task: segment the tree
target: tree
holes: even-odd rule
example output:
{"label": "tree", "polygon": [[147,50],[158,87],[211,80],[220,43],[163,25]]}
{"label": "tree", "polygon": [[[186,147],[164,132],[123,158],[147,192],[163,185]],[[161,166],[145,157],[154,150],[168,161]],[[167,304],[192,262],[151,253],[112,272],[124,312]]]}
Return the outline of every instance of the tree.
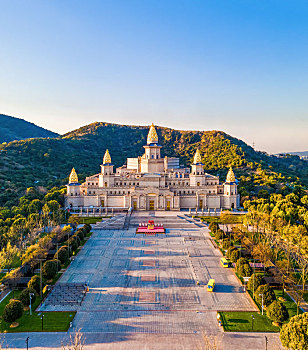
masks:
{"label": "tree", "polygon": [[0,252],[0,267],[1,269],[6,268],[11,268],[12,263],[18,258],[20,254],[20,250],[15,246],[12,246],[10,242],[8,242],[6,247]]}
{"label": "tree", "polygon": [[50,279],[51,279],[55,276],[58,271],[58,264],[56,260],[49,260],[45,262],[42,267],[42,273],[45,278],[49,280]]}
{"label": "tree", "polygon": [[247,288],[252,291],[256,291],[259,286],[265,284],[265,281],[262,275],[258,274],[253,274],[250,278],[247,284]]}
{"label": "tree", "polygon": [[269,319],[275,322],[280,323],[284,322],[285,321],[289,318],[289,315],[287,309],[283,303],[279,301],[275,300],[268,306],[267,311],[267,315]]}
{"label": "tree", "polygon": [[272,288],[267,284],[263,285],[260,285],[255,292],[255,298],[260,305],[262,304],[262,294],[263,296],[263,303],[266,307],[270,305],[276,298],[275,294]]}
{"label": "tree", "polygon": [[244,258],[240,258],[236,263],[236,270],[240,276],[244,277],[248,277],[251,276],[252,272],[252,268],[250,267],[248,259]]}
{"label": "tree", "polygon": [[239,258],[240,253],[238,249],[234,247],[229,247],[229,248],[227,252],[227,257],[229,258],[232,263],[236,263]]}
{"label": "tree", "polygon": [[68,223],[74,224],[76,227],[82,222],[82,218],[81,218],[77,215],[76,214],[72,214],[72,216],[71,214],[68,220]]}
{"label": "tree", "polygon": [[27,285],[27,287],[33,289],[38,293],[40,293],[40,276],[36,275],[34,275],[30,280]]}
{"label": "tree", "polygon": [[21,293],[19,297],[19,299],[25,307],[30,305],[30,293],[35,295],[32,295],[31,303],[35,303],[34,302],[36,298],[36,290],[33,288],[25,288]]}
{"label": "tree", "polygon": [[223,231],[220,229],[218,229],[215,234],[215,239],[217,240],[221,240],[223,236]]}
{"label": "tree", "polygon": [[90,233],[90,232],[92,228],[90,224],[85,224],[83,227],[87,234]]}
{"label": "tree", "polygon": [[42,202],[38,199],[34,199],[34,201],[33,199],[29,205],[28,210],[30,214],[33,213],[39,213],[41,210],[43,206]]}
{"label": "tree", "polygon": [[84,228],[81,228],[77,230],[76,233],[78,236],[81,242],[82,241],[84,240],[85,233],[83,229]]}
{"label": "tree", "polygon": [[74,339],[70,334],[70,341],[66,346],[62,346],[62,350],[82,350],[84,347],[85,339],[82,333],[81,333],[79,329],[76,333]]}
{"label": "tree", "polygon": [[225,250],[227,250],[230,246],[230,240],[227,238],[223,240],[222,244],[222,248]]}
{"label": "tree", "polygon": [[308,350],[308,313],[304,313],[300,315],[295,316],[290,319],[289,323],[282,326],[280,333],[280,338],[282,345],[288,348],[296,350],[299,349],[304,350]]}
{"label": "tree", "polygon": [[23,306],[21,302],[19,300],[11,299],[9,303],[5,306],[4,311],[2,317],[5,322],[11,323],[22,316],[23,312]]}
{"label": "tree", "polygon": [[62,262],[60,263],[65,264],[68,260],[69,259],[68,248],[67,246],[63,246],[56,252],[55,257],[57,258]]}

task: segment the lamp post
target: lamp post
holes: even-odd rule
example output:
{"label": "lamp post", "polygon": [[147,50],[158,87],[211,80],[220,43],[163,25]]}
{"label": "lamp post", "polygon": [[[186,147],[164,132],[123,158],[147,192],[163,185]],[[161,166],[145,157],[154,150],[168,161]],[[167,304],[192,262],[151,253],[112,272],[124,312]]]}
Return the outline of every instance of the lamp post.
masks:
{"label": "lamp post", "polygon": [[32,315],[32,309],[31,304],[32,298],[34,295],[34,293],[29,293],[30,303],[30,315]]}
{"label": "lamp post", "polygon": [[25,341],[27,346],[27,350],[29,349],[28,345],[29,339],[29,335],[26,339],[26,341]]}
{"label": "lamp post", "polygon": [[44,314],[42,313],[41,317],[42,323],[42,330],[43,332],[43,328],[44,322],[43,324],[44,320],[43,322],[44,318]]}
{"label": "lamp post", "polygon": [[265,350],[267,350],[268,346],[267,348],[268,343],[268,339],[266,335],[265,337]]}
{"label": "lamp post", "polygon": [[251,315],[252,319],[252,332],[253,330],[254,317],[255,316]]}
{"label": "lamp post", "polygon": [[258,295],[262,297],[262,316],[264,313],[264,294],[260,294]]}

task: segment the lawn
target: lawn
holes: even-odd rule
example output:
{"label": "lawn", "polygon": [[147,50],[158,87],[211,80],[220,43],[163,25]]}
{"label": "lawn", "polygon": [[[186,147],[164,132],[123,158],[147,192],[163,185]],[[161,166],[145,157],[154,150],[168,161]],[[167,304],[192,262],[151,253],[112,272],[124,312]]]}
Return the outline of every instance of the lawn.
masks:
{"label": "lawn", "polygon": [[[42,331],[42,324],[41,313],[33,311],[31,317],[29,311],[24,311],[23,316],[15,321],[19,323],[19,326],[15,328],[10,328],[10,324],[4,322],[0,317],[0,332],[29,332]],[[71,321],[73,321],[76,312],[44,312],[43,325],[43,331],[67,331],[69,327]],[[4,308],[8,304],[9,300],[13,298],[13,293],[10,293],[0,304],[0,314],[2,315]],[[33,305],[32,310],[35,310],[38,306],[41,298],[37,297],[35,302]],[[14,296],[16,299],[20,295],[21,291],[14,291]]]}
{"label": "lawn", "polygon": [[[297,315],[297,308],[296,303],[292,300],[288,294],[284,293],[284,299],[286,299],[286,301],[282,303],[286,306],[286,307],[288,311],[290,318],[296,315]],[[277,300],[279,300],[279,297],[283,297],[283,295],[282,290],[274,290]],[[299,313],[303,313],[304,312],[300,309],[299,308]]]}
{"label": "lawn", "polygon": [[104,219],[112,217],[110,216],[106,216],[102,217],[80,217],[79,220],[80,220],[80,224],[96,224],[97,222],[101,222],[103,218]]}
{"label": "lawn", "polygon": [[[265,315],[263,316],[257,312],[220,312],[223,327],[226,332],[279,332],[279,327],[273,326],[272,323]],[[252,329],[252,314],[254,316],[253,325]]]}
{"label": "lawn", "polygon": [[[254,320],[253,331],[258,332],[278,332],[280,327],[273,326],[271,321],[267,318],[266,314],[266,310],[264,310],[264,317],[260,313],[254,312],[220,312],[223,326],[225,331],[230,332],[252,332],[252,319],[251,315],[254,315]],[[286,306],[290,318],[297,314],[297,307],[295,302],[285,293],[283,298],[287,300],[282,303]],[[279,300],[279,297],[282,297],[282,290],[274,290],[277,300]],[[302,310],[299,310],[299,313],[302,313]]]}

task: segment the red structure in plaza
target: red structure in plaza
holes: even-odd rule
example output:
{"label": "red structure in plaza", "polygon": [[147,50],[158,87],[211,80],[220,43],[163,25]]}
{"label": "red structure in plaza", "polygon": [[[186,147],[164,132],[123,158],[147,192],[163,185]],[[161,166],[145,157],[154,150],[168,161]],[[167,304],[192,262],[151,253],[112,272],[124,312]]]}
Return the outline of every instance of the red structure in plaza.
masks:
{"label": "red structure in plaza", "polygon": [[165,234],[165,230],[163,226],[163,224],[155,224],[153,220],[149,220],[148,223],[140,223],[138,229],[137,227],[136,233],[145,234],[149,234],[153,235],[158,234]]}

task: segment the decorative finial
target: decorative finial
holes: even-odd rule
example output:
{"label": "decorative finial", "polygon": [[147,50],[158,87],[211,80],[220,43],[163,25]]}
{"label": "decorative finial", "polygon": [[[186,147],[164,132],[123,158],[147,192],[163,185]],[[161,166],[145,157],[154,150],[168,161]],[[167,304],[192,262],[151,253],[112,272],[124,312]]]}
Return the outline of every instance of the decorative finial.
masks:
{"label": "decorative finial", "polygon": [[201,155],[199,149],[197,149],[195,154],[194,157],[194,164],[202,163]]}
{"label": "decorative finial", "polygon": [[153,122],[149,130],[149,132],[147,138],[147,144],[156,143],[158,143],[158,136],[154,125]]}
{"label": "decorative finial", "polygon": [[69,178],[69,182],[70,184],[73,183],[78,183],[78,178],[77,174],[75,170],[75,168],[73,168],[70,174]]}
{"label": "decorative finial", "polygon": [[232,167],[230,167],[230,168],[227,175],[226,182],[231,183],[231,182],[235,182],[235,175],[232,169]]}
{"label": "decorative finial", "polygon": [[104,156],[103,160],[103,164],[111,164],[111,157],[108,149],[107,149]]}

